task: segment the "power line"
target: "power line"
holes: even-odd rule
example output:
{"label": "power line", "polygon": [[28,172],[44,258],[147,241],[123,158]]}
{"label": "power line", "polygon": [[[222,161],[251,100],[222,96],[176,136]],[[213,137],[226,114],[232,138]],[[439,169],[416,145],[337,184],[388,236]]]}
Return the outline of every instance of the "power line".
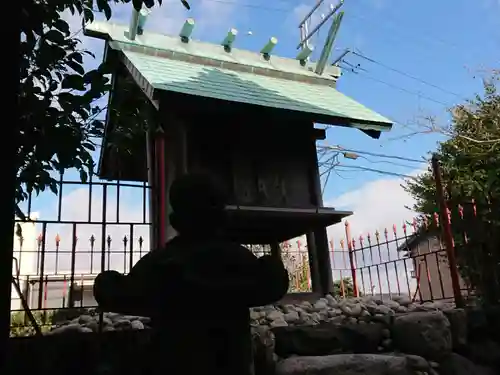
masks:
{"label": "power line", "polygon": [[359,155],[359,158],[363,159],[369,162],[369,163],[378,164],[382,163],[387,164],[388,164],[400,167],[408,168],[412,168],[414,167],[407,164],[403,164],[391,161],[385,160],[381,160],[379,161],[373,160],[361,155]]}
{"label": "power line", "polygon": [[328,149],[333,151],[346,152],[350,152],[362,155],[366,155],[390,159],[400,160],[419,163],[428,163],[428,160],[422,159],[421,160],[417,159],[409,158],[397,155],[391,155],[379,153],[376,153],[345,148],[339,145],[334,146],[324,145],[319,145],[318,148],[323,149]]}
{"label": "power line", "polygon": [[259,9],[272,11],[281,12],[290,12],[293,10],[289,8],[282,8],[270,7],[257,4],[253,4],[237,2],[233,1],[225,0],[204,0],[207,1],[223,4],[241,6],[239,7],[250,8]]}
{"label": "power line", "polygon": [[359,166],[354,166],[339,164],[335,165],[343,168],[349,168],[361,170],[386,175],[390,175],[400,177],[409,178],[414,180],[417,178],[414,176],[412,176],[404,174],[377,169]]}
{"label": "power line", "polygon": [[398,69],[392,67],[386,64],[357,52],[355,51],[350,51],[350,53],[366,60],[370,62],[383,67],[394,72],[421,83],[439,90],[443,92],[466,100],[463,96],[432,83],[417,77]]}
{"label": "power line", "polygon": [[[401,27],[394,23],[395,22],[390,23],[385,20],[382,22],[374,22],[373,17],[364,15],[357,13],[352,12],[351,17],[373,25],[378,27],[382,26],[388,30],[391,29],[397,30],[399,32],[387,32],[393,39],[399,39],[407,44],[408,44],[408,37],[413,40],[427,45],[432,44],[436,45],[435,41],[436,42],[451,49],[458,51],[462,48],[458,45],[449,41],[442,39],[435,35],[430,35],[426,38],[422,38],[422,34],[409,33],[408,31],[405,32],[406,36],[401,35]],[[388,15],[384,13],[384,18],[388,17]]]}
{"label": "power line", "polygon": [[419,97],[443,106],[446,107],[451,106],[448,104],[418,92],[412,91],[407,89],[390,83],[356,71],[350,68],[342,68],[346,71],[360,76],[373,81],[387,85],[387,86],[405,93]]}

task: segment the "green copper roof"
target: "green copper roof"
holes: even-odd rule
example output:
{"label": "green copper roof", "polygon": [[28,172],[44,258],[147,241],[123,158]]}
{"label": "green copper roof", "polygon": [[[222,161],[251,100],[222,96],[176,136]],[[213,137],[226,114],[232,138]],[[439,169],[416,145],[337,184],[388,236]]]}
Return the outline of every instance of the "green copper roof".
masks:
{"label": "green copper roof", "polygon": [[193,41],[182,43],[179,38],[150,33],[139,36],[132,42],[124,36],[126,27],[101,23],[86,29],[87,34],[108,39],[112,48],[121,51],[124,63],[145,92],[153,98],[155,91],[167,91],[258,106],[275,108],[307,114],[312,121],[335,125],[351,126],[366,131],[371,135],[378,136],[380,131],[390,130],[393,122],[334,89],[336,79],[330,74],[320,76],[311,71],[311,66],[302,67],[296,59],[273,56],[266,62],[259,53],[234,49],[229,53],[224,51],[223,46]]}
{"label": "green copper roof", "polygon": [[129,51],[124,51],[125,56],[137,69],[146,80],[156,89],[243,103],[318,114],[349,119],[349,122],[361,123],[366,122],[381,123],[374,129],[373,125],[367,127],[373,130],[383,130],[390,125],[390,121],[382,116],[372,111],[327,85],[310,84],[248,73],[231,71],[226,69],[166,59]]}
{"label": "green copper roof", "polygon": [[133,41],[125,37],[128,33],[128,26],[115,24],[108,22],[93,22],[85,27],[84,31],[86,35],[110,40],[137,47],[145,47],[159,51],[168,51],[177,54],[183,54],[228,63],[234,63],[251,67],[269,69],[323,80],[327,82],[334,83],[340,74],[340,68],[329,66],[324,75],[320,76],[314,73],[316,64],[308,61],[305,66],[301,66],[298,60],[274,55],[267,61],[257,52],[236,48],[238,44],[238,38],[236,38],[235,46],[230,52],[226,52],[222,46],[218,44],[208,43],[192,39],[187,43],[183,43],[178,36],[172,36],[149,32],[146,30],[143,35],[137,35]]}

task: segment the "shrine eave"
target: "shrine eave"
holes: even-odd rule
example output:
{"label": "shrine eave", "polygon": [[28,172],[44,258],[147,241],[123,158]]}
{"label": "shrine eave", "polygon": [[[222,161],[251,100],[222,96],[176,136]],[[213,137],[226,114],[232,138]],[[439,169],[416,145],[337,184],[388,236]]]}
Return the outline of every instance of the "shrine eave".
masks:
{"label": "shrine eave", "polygon": [[[242,206],[227,206],[226,209],[229,217],[228,224],[226,228],[227,236],[238,243],[255,244],[282,242],[301,236],[305,233],[320,229],[339,223],[344,218],[354,214],[350,211],[338,211],[333,208],[324,207],[314,208],[288,208],[266,207]],[[268,228],[273,228],[272,232]]]}
{"label": "shrine eave", "polygon": [[189,96],[221,102],[237,103],[247,106],[270,109],[274,112],[286,112],[306,118],[310,121],[327,125],[344,126],[357,128],[377,139],[380,133],[391,129],[392,121],[371,110],[335,89],[335,84],[340,72],[339,68],[333,67],[321,76],[313,72],[314,63],[304,67],[295,59],[273,56],[266,62],[259,53],[234,48],[228,54],[222,46],[193,40],[183,44],[180,38],[147,32],[131,41],[125,37],[127,26],[95,22],[85,28],[86,35],[108,40],[110,48],[118,52],[121,60],[136,82],[150,99],[154,103],[158,104],[158,99],[166,94],[184,97]]}

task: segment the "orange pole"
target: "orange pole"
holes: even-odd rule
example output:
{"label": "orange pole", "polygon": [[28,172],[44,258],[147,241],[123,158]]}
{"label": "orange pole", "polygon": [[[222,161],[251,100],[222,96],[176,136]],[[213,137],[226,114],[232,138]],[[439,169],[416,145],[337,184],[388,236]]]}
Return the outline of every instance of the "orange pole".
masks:
{"label": "orange pole", "polygon": [[456,307],[462,307],[464,303],[460,287],[458,269],[455,254],[454,242],[451,228],[451,224],[447,206],[445,200],[440,165],[436,154],[432,156],[432,166],[436,187],[436,196],[440,209],[441,225],[444,236],[446,251],[450,267],[450,272]]}
{"label": "orange pole", "polygon": [[354,250],[352,244],[352,240],[349,223],[346,221],[345,225],[346,241],[347,239],[348,248],[348,252],[351,270],[352,281],[353,285],[354,296],[357,297],[359,296],[358,288],[357,285],[356,266],[354,258]]}

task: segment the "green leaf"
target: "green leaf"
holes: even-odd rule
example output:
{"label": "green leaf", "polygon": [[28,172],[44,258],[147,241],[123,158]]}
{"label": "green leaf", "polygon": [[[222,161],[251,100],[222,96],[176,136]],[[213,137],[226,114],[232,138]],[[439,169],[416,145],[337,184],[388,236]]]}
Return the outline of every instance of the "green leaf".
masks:
{"label": "green leaf", "polygon": [[136,9],[134,10],[140,11],[142,7],[143,4],[143,0],[132,0],[133,6]]}
{"label": "green leaf", "polygon": [[80,64],[83,64],[83,57],[81,53],[77,52],[72,52],[74,53],[70,53],[67,57],[68,59],[73,60]]}
{"label": "green leaf", "polygon": [[97,0],[97,6],[100,12],[101,11],[105,13],[105,16],[108,21],[111,17],[111,9],[109,5],[108,0]]}
{"label": "green leaf", "polygon": [[86,183],[88,180],[88,173],[83,169],[81,169],[80,172],[80,178],[82,183]]}
{"label": "green leaf", "polygon": [[71,35],[70,34],[70,28],[67,22],[61,19],[59,19],[54,22],[54,27],[58,30],[60,31],[67,36]]}
{"label": "green leaf", "polygon": [[86,142],[81,144],[83,145],[82,146],[87,149],[93,151],[97,150],[96,149],[94,145],[90,143]]}
{"label": "green leaf", "polygon": [[83,77],[79,75],[75,74],[69,74],[71,75],[66,75],[62,81],[61,86],[63,89],[67,89],[84,90],[85,88],[85,83]]}
{"label": "green leaf", "polygon": [[58,193],[58,183],[54,180],[50,182],[49,187],[52,192],[52,193],[57,195]]}
{"label": "green leaf", "polygon": [[103,9],[103,10],[105,14],[106,19],[109,20],[111,18],[112,14],[112,12],[110,7],[106,2],[106,6]]}
{"label": "green leaf", "polygon": [[81,75],[83,75],[85,74],[85,70],[83,66],[79,63],[74,61],[69,61],[68,60],[67,65],[76,72]]}
{"label": "green leaf", "polygon": [[85,84],[89,84],[93,82],[92,81],[99,78],[100,76],[99,72],[96,70],[91,70],[84,74],[83,79],[83,80]]}
{"label": "green leaf", "polygon": [[82,21],[83,23],[82,27],[83,26],[87,23],[93,22],[94,20],[94,14],[92,10],[93,9],[85,8],[83,10],[83,17]]}
{"label": "green leaf", "polygon": [[63,43],[65,39],[64,35],[59,31],[55,29],[50,30],[44,34],[44,38],[54,43]]}

